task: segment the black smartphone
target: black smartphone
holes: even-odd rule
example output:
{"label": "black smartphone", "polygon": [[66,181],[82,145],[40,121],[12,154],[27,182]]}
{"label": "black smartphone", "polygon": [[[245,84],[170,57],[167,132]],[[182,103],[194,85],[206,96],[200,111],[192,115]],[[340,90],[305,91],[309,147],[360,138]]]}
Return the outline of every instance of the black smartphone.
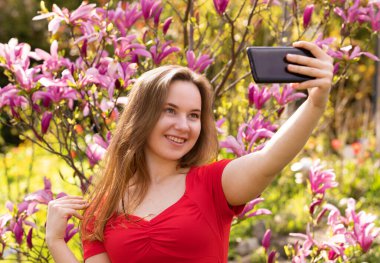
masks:
{"label": "black smartphone", "polygon": [[289,83],[302,82],[308,80],[314,79],[313,77],[307,76],[300,74],[292,73],[287,70],[287,66],[289,63],[286,59],[286,55],[290,53],[293,54],[302,55],[310,57],[314,57],[310,51],[304,49],[292,47],[276,47],[256,46],[246,48],[252,74],[252,75],[256,83]]}

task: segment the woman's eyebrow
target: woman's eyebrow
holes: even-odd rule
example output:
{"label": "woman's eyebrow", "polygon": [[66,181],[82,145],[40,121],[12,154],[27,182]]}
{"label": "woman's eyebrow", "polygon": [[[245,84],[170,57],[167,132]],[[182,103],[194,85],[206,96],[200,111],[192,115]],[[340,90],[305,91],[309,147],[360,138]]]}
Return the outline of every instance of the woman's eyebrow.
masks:
{"label": "woman's eyebrow", "polygon": [[[176,109],[180,108],[176,105],[172,103],[166,103],[167,105],[172,107]],[[199,109],[195,109],[191,110],[191,112],[201,112],[201,110]]]}

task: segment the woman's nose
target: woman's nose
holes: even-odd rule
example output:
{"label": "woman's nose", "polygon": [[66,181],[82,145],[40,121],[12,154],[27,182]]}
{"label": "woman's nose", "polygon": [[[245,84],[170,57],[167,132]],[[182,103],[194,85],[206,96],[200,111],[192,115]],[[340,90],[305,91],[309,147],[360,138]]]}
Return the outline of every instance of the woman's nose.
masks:
{"label": "woman's nose", "polygon": [[182,130],[186,131],[190,129],[188,121],[187,116],[178,116],[178,118],[176,118],[175,127],[176,129],[181,130]]}

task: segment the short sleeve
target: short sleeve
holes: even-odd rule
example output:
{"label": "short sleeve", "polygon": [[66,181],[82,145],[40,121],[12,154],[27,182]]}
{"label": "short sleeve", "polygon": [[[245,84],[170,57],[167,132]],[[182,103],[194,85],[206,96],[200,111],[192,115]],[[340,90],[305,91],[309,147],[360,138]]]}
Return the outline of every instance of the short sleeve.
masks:
{"label": "short sleeve", "polygon": [[227,165],[231,160],[229,159],[225,159],[218,161],[205,166],[204,167],[203,176],[207,177],[208,180],[211,187],[215,204],[222,214],[230,215],[231,217],[239,215],[243,210],[245,206],[243,203],[243,205],[233,206],[229,204],[224,193],[222,186],[222,175],[224,170]]}
{"label": "short sleeve", "polygon": [[[106,252],[105,246],[104,246],[103,242],[96,240],[84,240],[82,236],[82,244],[83,248],[84,260],[85,260],[95,255],[100,254]],[[91,232],[93,227],[93,224],[90,223],[86,228],[86,230],[84,231]]]}
{"label": "short sleeve", "polygon": [[84,253],[84,260],[96,255],[99,254],[106,252],[104,245],[102,242],[95,240],[97,241],[82,240],[83,247]]}

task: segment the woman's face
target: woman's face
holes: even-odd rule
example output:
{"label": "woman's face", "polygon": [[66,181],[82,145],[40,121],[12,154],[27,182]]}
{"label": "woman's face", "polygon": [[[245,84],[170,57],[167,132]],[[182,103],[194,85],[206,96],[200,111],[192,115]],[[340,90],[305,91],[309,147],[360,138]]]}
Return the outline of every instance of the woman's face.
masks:
{"label": "woman's face", "polygon": [[161,115],[153,129],[147,140],[147,144],[145,148],[145,153],[149,160],[153,158],[162,161],[177,161],[190,151],[196,143],[201,131],[201,96],[199,90],[192,82],[186,81],[174,81],[169,87],[166,101],[162,109]]}

